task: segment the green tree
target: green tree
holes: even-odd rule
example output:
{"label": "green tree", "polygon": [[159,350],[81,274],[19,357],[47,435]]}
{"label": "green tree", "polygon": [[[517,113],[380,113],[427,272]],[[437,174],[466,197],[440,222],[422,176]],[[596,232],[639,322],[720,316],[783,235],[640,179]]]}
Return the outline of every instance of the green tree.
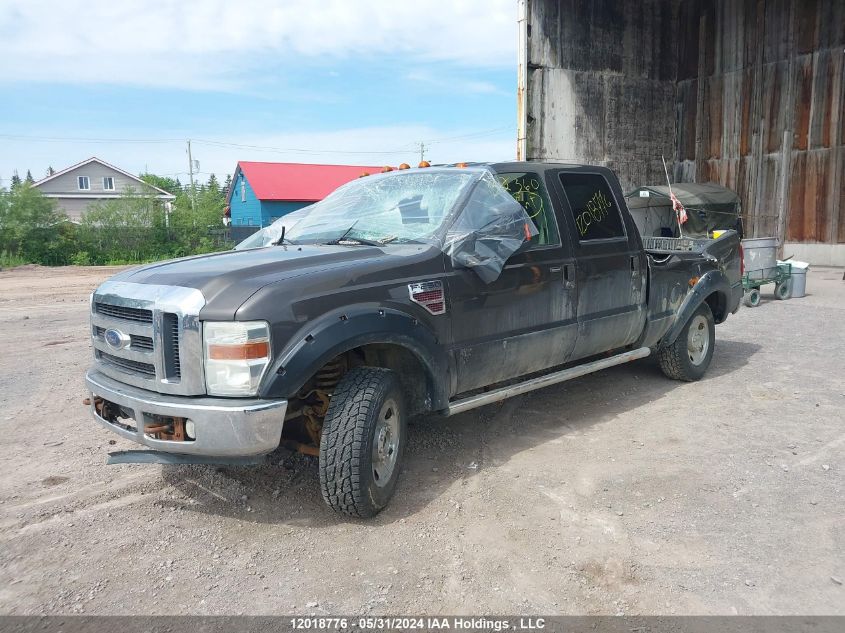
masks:
{"label": "green tree", "polygon": [[24,182],[16,185],[9,193],[0,190],[0,252],[20,258],[25,261],[51,265],[58,265],[67,263],[74,247],[74,228],[63,214],[58,211],[54,200],[44,197],[39,190]]}
{"label": "green tree", "polygon": [[34,262],[48,265],[81,264],[138,263],[172,257],[210,252],[232,247],[224,239],[222,216],[225,200],[223,194],[213,186],[205,186],[196,193],[196,205],[192,206],[189,192],[155,176],[150,181],[172,188],[176,197],[172,203],[165,203],[146,191],[126,189],[120,197],[96,203],[84,213],[80,226],[70,222],[56,208],[54,201],[43,196],[39,190],[18,179],[10,191],[0,190],[0,265],[14,265],[19,262]]}
{"label": "green tree", "polygon": [[220,191],[220,187],[219,182],[215,174],[212,173],[208,180],[207,187],[208,191],[219,195]]}
{"label": "green tree", "polygon": [[162,201],[128,187],[119,198],[99,202],[92,205],[83,214],[80,228],[82,251],[89,255],[91,261],[98,263],[140,262],[166,255],[166,232],[164,207]]}
{"label": "green tree", "polygon": [[45,177],[49,177],[54,175],[55,173],[54,167],[53,169],[52,166],[48,166],[45,176]]}
{"label": "green tree", "polygon": [[10,190],[14,190],[19,187],[22,183],[17,171],[15,170],[12,176],[11,181]]}
{"label": "green tree", "polygon": [[185,255],[193,253],[210,252],[226,246],[221,239],[223,227],[222,221],[225,199],[219,190],[215,191],[212,187],[202,187],[196,191],[196,205],[192,208],[189,191],[179,195],[173,205],[169,223],[170,235],[175,246],[174,255]]}
{"label": "green tree", "polygon": [[146,183],[163,190],[171,194],[175,195],[183,189],[178,179],[174,179],[169,177],[161,176],[149,173],[142,173],[139,177]]}
{"label": "green tree", "polygon": [[35,182],[30,170],[28,169],[26,173],[26,176],[24,182],[29,185],[31,185]]}

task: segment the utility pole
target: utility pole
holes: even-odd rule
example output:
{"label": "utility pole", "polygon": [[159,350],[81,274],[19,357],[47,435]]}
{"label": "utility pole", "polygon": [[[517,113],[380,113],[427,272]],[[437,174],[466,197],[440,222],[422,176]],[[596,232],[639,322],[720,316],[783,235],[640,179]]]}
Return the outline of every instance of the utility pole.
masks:
{"label": "utility pole", "polygon": [[195,191],[193,171],[193,167],[194,165],[192,157],[191,148],[191,141],[189,138],[187,141],[187,150],[189,162],[189,173],[191,192],[191,201],[192,211],[195,211]]}
{"label": "utility pole", "polygon": [[419,144],[420,148],[420,162],[424,162],[425,147],[424,143],[422,140]]}

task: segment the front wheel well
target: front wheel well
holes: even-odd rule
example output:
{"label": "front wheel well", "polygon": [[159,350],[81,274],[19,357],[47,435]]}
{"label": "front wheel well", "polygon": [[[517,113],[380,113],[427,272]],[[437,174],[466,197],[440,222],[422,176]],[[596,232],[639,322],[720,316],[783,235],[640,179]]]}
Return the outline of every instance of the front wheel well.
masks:
{"label": "front wheel well", "polygon": [[432,378],[420,359],[411,351],[402,345],[387,343],[375,343],[362,346],[349,351],[364,360],[363,364],[368,366],[379,367],[392,370],[397,374],[406,398],[410,413],[415,414],[427,412],[432,408],[433,384]]}
{"label": "front wheel well", "polygon": [[410,414],[424,413],[432,409],[434,398],[434,386],[433,377],[418,356],[408,348],[396,343],[369,343],[352,348],[332,358],[317,370],[304,384],[296,395],[301,397],[316,390],[323,390],[330,395],[333,388],[347,371],[355,367],[366,366],[390,369],[396,373],[406,397]]}

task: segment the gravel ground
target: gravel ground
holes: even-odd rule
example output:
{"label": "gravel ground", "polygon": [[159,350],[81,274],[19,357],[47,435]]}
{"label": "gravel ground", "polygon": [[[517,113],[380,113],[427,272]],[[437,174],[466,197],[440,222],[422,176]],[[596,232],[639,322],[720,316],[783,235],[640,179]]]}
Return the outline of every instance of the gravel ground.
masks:
{"label": "gravel ground", "polygon": [[23,267],[0,274],[0,614],[37,614],[538,613],[553,614],[845,614],[845,286],[841,269],[815,269],[809,274],[807,298],[780,302],[766,294],[760,308],[742,310],[717,329],[717,348],[708,376],[696,384],[667,381],[650,361],[636,362],[448,419],[427,418],[414,423],[407,462],[394,503],[373,521],[352,521],[334,515],[321,503],[315,459],[286,453],[273,454],[267,466],[247,468],[105,464],[107,451],[134,447],[93,424],[83,406],[82,374],[90,359],[87,324],[88,293],[116,269]]}

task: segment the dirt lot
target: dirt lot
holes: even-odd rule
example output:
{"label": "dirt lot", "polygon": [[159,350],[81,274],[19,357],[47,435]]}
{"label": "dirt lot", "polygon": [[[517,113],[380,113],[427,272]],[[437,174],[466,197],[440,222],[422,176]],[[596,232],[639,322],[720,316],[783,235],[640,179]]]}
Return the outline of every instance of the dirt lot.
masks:
{"label": "dirt lot", "polygon": [[331,514],[321,501],[314,459],[279,453],[261,468],[106,466],[106,452],[133,446],[94,425],[82,404],[82,375],[91,358],[87,332],[88,293],[115,269],[24,267],[0,275],[0,613],[172,614],[380,613],[743,614],[845,614],[845,286],[840,269],[812,270],[805,299],[778,302],[768,295],[757,309],[744,309],[717,328],[718,345],[708,377],[694,385],[669,382],[648,360],[624,366],[449,419],[426,418],[413,426],[408,462],[393,504],[374,521],[351,521]]}

